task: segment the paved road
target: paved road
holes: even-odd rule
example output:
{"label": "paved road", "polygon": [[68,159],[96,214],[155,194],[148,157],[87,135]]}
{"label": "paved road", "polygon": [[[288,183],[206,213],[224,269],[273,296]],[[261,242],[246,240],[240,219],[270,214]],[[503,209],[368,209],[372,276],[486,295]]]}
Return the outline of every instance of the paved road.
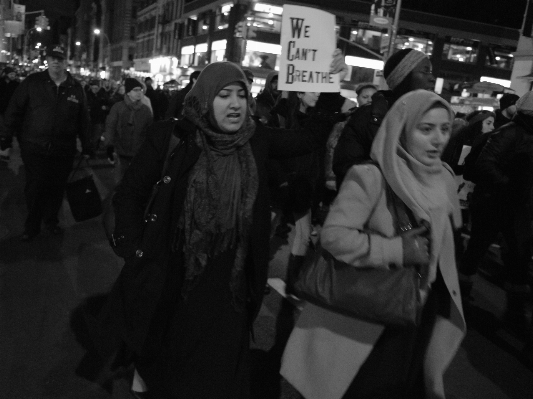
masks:
{"label": "paved road", "polygon": [[[105,293],[120,271],[121,262],[108,247],[99,218],[75,224],[65,201],[61,214],[61,223],[66,229],[64,235],[54,236],[43,233],[30,243],[22,243],[16,237],[22,233],[25,211],[23,189],[24,173],[16,150],[9,164],[0,163],[0,398],[60,399],[89,399],[130,398],[127,379],[119,379],[111,386],[112,392],[79,376],[76,371],[91,365],[83,360],[84,349],[77,339],[77,326],[72,312],[86,299]],[[503,290],[480,277],[476,282],[474,294],[475,300],[468,334],[460,351],[446,374],[446,390],[450,399],[533,399],[533,372],[516,359],[522,342],[505,330],[500,322],[504,301]],[[273,289],[266,297],[255,326],[256,340],[253,345],[254,365],[254,399],[296,399],[299,395],[285,382],[280,380],[278,374],[280,347],[274,342],[283,342],[294,316],[294,308]],[[273,244],[270,278],[283,277],[288,253],[287,241],[275,237]],[[101,195],[106,196],[112,186],[113,169],[100,160],[92,169]]]}

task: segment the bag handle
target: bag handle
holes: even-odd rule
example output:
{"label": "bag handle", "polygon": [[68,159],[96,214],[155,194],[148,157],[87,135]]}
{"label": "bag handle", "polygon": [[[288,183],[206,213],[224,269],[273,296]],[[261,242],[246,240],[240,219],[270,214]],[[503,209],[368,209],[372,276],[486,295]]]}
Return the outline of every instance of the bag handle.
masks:
{"label": "bag handle", "polygon": [[72,171],[68,179],[68,182],[71,182],[76,174],[81,168],[80,167],[80,166],[84,159],[85,160],[87,164],[87,167],[90,167],[89,162],[89,160],[82,155],[81,154],[80,159],[76,166]]}
{"label": "bag handle", "polygon": [[385,182],[386,186],[388,201],[392,204],[395,228],[397,235],[407,231],[420,226],[413,213],[398,196],[392,189],[389,184]]}

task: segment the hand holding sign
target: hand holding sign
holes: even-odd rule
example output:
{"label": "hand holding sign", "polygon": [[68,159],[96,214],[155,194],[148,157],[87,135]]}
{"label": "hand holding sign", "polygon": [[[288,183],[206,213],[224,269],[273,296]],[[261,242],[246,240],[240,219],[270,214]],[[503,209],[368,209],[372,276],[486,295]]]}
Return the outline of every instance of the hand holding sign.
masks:
{"label": "hand holding sign", "polygon": [[282,19],[281,40],[282,52],[280,60],[280,68],[278,88],[282,90],[295,91],[330,92],[336,92],[340,91],[339,82],[339,75],[329,70],[331,66],[337,72],[345,69],[340,65],[344,62],[338,59],[339,55],[335,51],[333,63],[331,63],[331,52],[335,47],[335,15],[313,8],[289,5],[285,5]]}
{"label": "hand holding sign", "polygon": [[345,62],[344,56],[341,50],[337,48],[333,54],[333,60],[330,66],[330,73],[335,74],[339,73],[339,81],[343,81],[346,77],[349,70],[348,66]]}

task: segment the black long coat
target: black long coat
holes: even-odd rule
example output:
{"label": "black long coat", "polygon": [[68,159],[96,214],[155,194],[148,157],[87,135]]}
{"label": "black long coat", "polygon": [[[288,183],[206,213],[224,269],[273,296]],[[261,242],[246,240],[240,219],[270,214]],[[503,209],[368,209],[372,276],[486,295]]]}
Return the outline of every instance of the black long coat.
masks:
{"label": "black long coat", "polygon": [[[195,125],[184,119],[179,121],[168,121],[155,123],[147,134],[147,139],[134,159],[117,190],[113,201],[116,217],[115,235],[118,239],[117,252],[127,261],[113,289],[100,321],[105,328],[101,329],[100,349],[108,353],[114,352],[122,341],[134,352],[144,356],[156,353],[178,294],[183,268],[175,262],[176,256],[172,256],[172,247],[187,188],[189,174],[202,151],[194,141]],[[330,118],[318,115],[299,130],[270,129],[259,124],[250,141],[258,172],[259,186],[253,212],[253,220],[250,232],[250,245],[245,271],[247,280],[249,321],[253,321],[259,310],[267,277],[269,256],[270,213],[266,163],[269,158],[285,158],[304,154],[324,145],[333,123]],[[181,141],[171,155],[171,161],[162,179],[161,174],[168,149],[170,134],[178,135]],[[148,215],[144,217],[145,208],[154,184],[159,181],[159,189]]]}

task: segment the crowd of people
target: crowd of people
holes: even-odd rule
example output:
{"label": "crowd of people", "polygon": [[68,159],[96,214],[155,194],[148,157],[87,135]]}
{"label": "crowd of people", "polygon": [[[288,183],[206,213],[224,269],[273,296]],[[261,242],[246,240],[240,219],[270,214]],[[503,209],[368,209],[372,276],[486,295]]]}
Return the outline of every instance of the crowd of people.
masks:
{"label": "crowd of people", "polygon": [[[526,340],[522,355],[533,363],[533,327],[527,316],[531,293],[531,192],[533,188],[533,94],[502,96],[497,112],[477,111],[465,116],[455,115],[449,103],[433,92],[435,82],[429,57],[414,49],[399,50],[387,60],[383,71],[389,90],[379,90],[370,83],[357,87],[357,103],[337,93],[285,92],[278,89],[278,71],[269,72],[264,88],[255,98],[251,94],[254,73],[230,62],[215,62],[192,74],[188,85],[172,95],[153,87],[152,79],[125,78],[120,84],[106,80],[77,81],[66,69],[65,50],[55,45],[47,53],[48,69],[27,77],[19,84],[12,68],[4,69],[0,83],[0,146],[4,157],[16,135],[25,167],[27,216],[21,240],[32,241],[44,227],[54,234],[62,233],[58,213],[79,142],[87,158],[101,149],[115,169],[113,250],[126,262],[98,316],[86,316],[98,355],[132,371],[132,393],[139,398],[208,398],[233,399],[250,397],[250,332],[265,293],[272,237],[294,230],[287,267],[286,295],[298,295],[294,288],[316,235],[333,258],[355,267],[389,269],[417,267],[420,275],[421,318],[416,326],[400,328],[347,316],[316,305],[306,304],[287,341],[282,342],[283,359],[281,373],[306,398],[444,398],[443,375],[464,339],[475,275],[490,244],[502,237],[502,283],[507,295],[505,321]],[[400,229],[390,203],[392,197],[400,202],[413,221]],[[333,52],[331,70],[342,78],[348,72],[340,50]],[[465,250],[461,234],[470,236]]]}

